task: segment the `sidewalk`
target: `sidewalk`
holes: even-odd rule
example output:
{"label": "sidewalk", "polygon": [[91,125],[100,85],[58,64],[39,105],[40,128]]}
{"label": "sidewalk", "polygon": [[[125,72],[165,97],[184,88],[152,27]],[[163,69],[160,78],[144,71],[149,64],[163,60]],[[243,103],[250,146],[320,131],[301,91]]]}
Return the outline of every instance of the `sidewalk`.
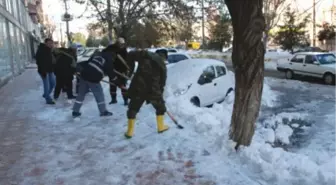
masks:
{"label": "sidewalk", "polygon": [[[23,155],[24,140],[25,140],[24,136],[27,131],[28,124],[33,121],[31,114],[43,108],[44,104],[36,103],[36,99],[28,100],[24,98],[25,94],[32,90],[38,90],[40,87],[40,81],[34,69],[26,69],[21,75],[16,77],[0,89],[0,149],[0,184],[6,185],[9,184],[16,184],[19,173],[10,170],[11,167],[20,160]],[[41,103],[44,100],[40,97],[36,97],[41,99]],[[35,95],[40,96],[40,94]]]}

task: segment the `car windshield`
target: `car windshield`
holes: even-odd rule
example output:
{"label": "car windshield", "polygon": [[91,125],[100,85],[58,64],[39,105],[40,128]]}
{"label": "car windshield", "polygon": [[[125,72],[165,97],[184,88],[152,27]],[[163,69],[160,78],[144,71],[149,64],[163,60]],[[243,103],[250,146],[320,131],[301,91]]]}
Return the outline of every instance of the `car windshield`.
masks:
{"label": "car windshield", "polygon": [[336,62],[335,55],[331,54],[319,54],[321,55],[316,55],[317,58],[321,65],[322,64],[334,64]]}

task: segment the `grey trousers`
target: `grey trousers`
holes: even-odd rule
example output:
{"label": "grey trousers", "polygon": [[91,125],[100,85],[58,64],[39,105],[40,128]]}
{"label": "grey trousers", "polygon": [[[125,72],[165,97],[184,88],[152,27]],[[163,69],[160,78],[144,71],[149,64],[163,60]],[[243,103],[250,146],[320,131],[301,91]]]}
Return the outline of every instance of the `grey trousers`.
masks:
{"label": "grey trousers", "polygon": [[98,106],[100,113],[103,113],[108,110],[106,110],[106,106],[104,98],[104,95],[102,87],[100,83],[94,83],[86,81],[82,79],[80,79],[78,91],[78,95],[77,95],[75,103],[73,107],[73,112],[79,112],[85,98],[85,95],[91,90],[94,96]]}

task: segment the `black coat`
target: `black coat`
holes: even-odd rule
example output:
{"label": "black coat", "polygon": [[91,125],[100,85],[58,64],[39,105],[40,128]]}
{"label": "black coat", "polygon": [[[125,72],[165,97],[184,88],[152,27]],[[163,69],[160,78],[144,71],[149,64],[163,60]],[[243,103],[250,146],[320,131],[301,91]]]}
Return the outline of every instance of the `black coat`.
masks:
{"label": "black coat", "polygon": [[63,77],[67,79],[73,79],[73,76],[75,72],[75,68],[76,70],[74,63],[76,63],[76,57],[72,51],[71,49],[61,48],[59,48],[57,54],[56,58],[55,71],[55,75],[59,77]]}
{"label": "black coat", "polygon": [[53,72],[53,62],[55,59],[54,55],[53,57],[52,49],[48,47],[48,46],[43,43],[41,43],[38,48],[37,52],[36,53],[36,62],[38,69],[38,73],[43,76],[47,75],[45,74]]}
{"label": "black coat", "polygon": [[79,65],[77,69],[79,69],[80,73],[80,77],[85,80],[94,83],[98,83],[103,79],[105,75],[109,76],[110,79],[116,79],[116,76],[113,70],[114,70],[114,66],[113,61],[114,61],[116,56],[114,54],[107,52],[100,52],[98,53],[97,53],[86,62],[81,62],[80,67]]}

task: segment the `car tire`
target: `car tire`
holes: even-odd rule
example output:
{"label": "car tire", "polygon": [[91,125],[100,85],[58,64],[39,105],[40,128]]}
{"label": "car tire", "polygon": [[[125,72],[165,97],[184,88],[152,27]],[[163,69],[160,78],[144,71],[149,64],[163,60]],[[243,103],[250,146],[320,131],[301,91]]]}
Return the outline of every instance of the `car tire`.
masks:
{"label": "car tire", "polygon": [[287,68],[285,75],[287,80],[288,79],[293,79],[294,77],[294,72],[292,70],[288,69]]}
{"label": "car tire", "polygon": [[330,73],[326,73],[323,77],[323,80],[325,84],[330,85],[334,84],[335,82],[335,75],[334,75]]}
{"label": "car tire", "polygon": [[194,97],[190,100],[193,105],[197,107],[200,107],[200,102],[199,98],[195,97]]}

